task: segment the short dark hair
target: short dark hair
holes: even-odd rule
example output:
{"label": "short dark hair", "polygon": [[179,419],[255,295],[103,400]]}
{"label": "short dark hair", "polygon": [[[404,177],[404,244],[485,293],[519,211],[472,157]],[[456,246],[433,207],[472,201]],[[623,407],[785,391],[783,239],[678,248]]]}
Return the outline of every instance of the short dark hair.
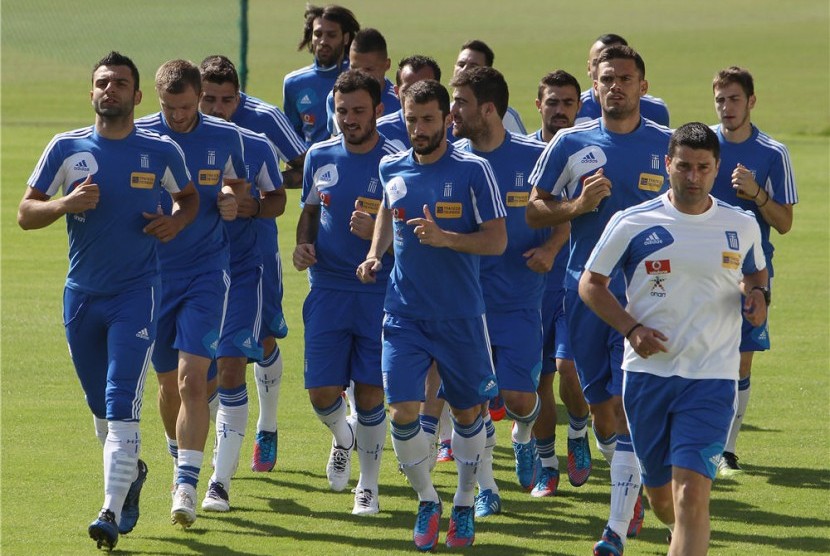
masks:
{"label": "short dark hair", "polygon": [[158,93],[164,92],[174,94],[179,94],[185,91],[188,86],[192,86],[194,90],[197,94],[201,92],[201,75],[199,69],[196,65],[189,61],[181,59],[177,59],[166,62],[160,66],[155,75],[155,87]]}
{"label": "short dark hair", "polygon": [[474,66],[463,70],[452,78],[450,85],[454,87],[469,87],[479,104],[489,102],[493,103],[500,118],[503,118],[507,110],[509,98],[508,86],[502,74],[497,70],[491,67],[481,66]]}
{"label": "short dark hair", "polygon": [[578,98],[581,94],[581,89],[578,81],[574,76],[563,70],[559,69],[544,76],[540,81],[537,94],[537,99],[541,100],[546,87],[560,87],[571,86],[575,88]]}
{"label": "short dark hair", "polygon": [[599,42],[606,46],[614,45],[618,44],[621,45],[628,46],[628,42],[622,36],[612,33],[604,34],[598,37],[594,42]]}
{"label": "short dark hair", "polygon": [[396,82],[399,87],[401,84],[401,71],[407,66],[411,67],[413,72],[417,72],[426,67],[430,67],[433,72],[435,80],[440,81],[441,77],[441,71],[439,65],[433,58],[422,55],[411,55],[400,60],[396,74]]}
{"label": "short dark hair", "polygon": [[351,49],[358,53],[377,53],[386,58],[388,58],[387,42],[382,34],[377,29],[371,28],[364,28],[357,32],[352,43]]}
{"label": "short dark hair", "polygon": [[97,69],[103,66],[125,66],[129,68],[134,80],[134,90],[139,91],[140,79],[139,72],[133,61],[128,57],[116,51],[111,51],[93,66],[92,72],[93,76]]}
{"label": "short dark hair", "polygon": [[461,48],[462,51],[468,49],[478,52],[484,55],[485,59],[485,65],[492,68],[494,61],[494,51],[484,42],[477,39],[473,39],[463,44]]}
{"label": "short dark hair", "polygon": [[707,150],[711,152],[716,160],[720,160],[720,146],[717,134],[706,124],[698,122],[693,122],[682,125],[672,133],[669,143],[668,150],[669,159],[673,157],[679,147],[684,146],[692,149]]}
{"label": "short dark hair", "polygon": [[603,50],[599,56],[597,62],[598,65],[603,62],[616,59],[626,59],[633,60],[640,74],[641,79],[645,79],[645,64],[641,56],[631,47],[624,45],[613,45]]}
{"label": "short dark hair", "polygon": [[360,29],[360,25],[352,11],[344,7],[337,5],[329,5],[322,7],[307,4],[304,14],[305,21],[303,31],[303,37],[301,41],[298,45],[298,51],[307,48],[309,52],[312,52],[313,25],[315,19],[320,18],[339,24],[342,33],[349,33],[349,39],[345,46],[347,52],[356,34]]}
{"label": "short dark hair", "polygon": [[372,99],[372,105],[375,109],[381,102],[381,88],[377,80],[367,73],[361,70],[353,69],[349,69],[338,76],[333,88],[333,93],[349,93],[361,90],[367,91]]}
{"label": "short dark hair", "polygon": [[226,56],[220,55],[213,55],[205,58],[201,63],[199,67],[202,80],[220,85],[229,82],[233,84],[235,90],[238,92],[240,87],[238,73],[233,63]]}
{"label": "short dark hair", "polygon": [[438,102],[441,111],[444,118],[450,113],[450,98],[447,90],[439,81],[429,79],[417,82],[403,92],[403,100],[410,99],[417,104],[426,104],[434,100]]}
{"label": "short dark hair", "polygon": [[736,83],[740,85],[747,97],[754,95],[754,82],[753,77],[747,69],[736,66],[731,66],[718,72],[713,80],[713,93],[716,87],[723,87],[732,83]]}

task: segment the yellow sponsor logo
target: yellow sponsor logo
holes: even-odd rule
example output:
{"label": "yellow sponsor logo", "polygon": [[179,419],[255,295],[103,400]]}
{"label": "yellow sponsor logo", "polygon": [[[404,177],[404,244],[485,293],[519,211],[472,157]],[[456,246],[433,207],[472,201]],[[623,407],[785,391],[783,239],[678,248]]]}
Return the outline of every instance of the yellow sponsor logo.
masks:
{"label": "yellow sponsor logo", "polygon": [[638,185],[639,189],[643,190],[656,192],[660,191],[664,183],[664,176],[660,175],[645,173],[641,173],[639,179]]}
{"label": "yellow sponsor logo", "polygon": [[460,218],[462,215],[462,204],[454,202],[437,202],[435,210],[435,218]]}
{"label": "yellow sponsor logo", "polygon": [[214,186],[218,184],[221,176],[221,171],[217,169],[203,169],[198,171],[198,184],[204,186]]}
{"label": "yellow sponsor logo", "polygon": [[131,172],[130,185],[132,188],[145,189],[152,189],[155,183],[156,177],[154,173],[136,172]]}
{"label": "yellow sponsor logo", "polygon": [[505,203],[507,207],[526,207],[529,199],[529,192],[507,192]]}
{"label": "yellow sponsor logo", "polygon": [[741,254],[734,252],[722,252],[722,266],[725,268],[736,270],[740,267],[741,261]]}
{"label": "yellow sponsor logo", "polygon": [[358,199],[361,203],[364,211],[370,214],[375,215],[377,214],[380,207],[380,200],[359,196]]}

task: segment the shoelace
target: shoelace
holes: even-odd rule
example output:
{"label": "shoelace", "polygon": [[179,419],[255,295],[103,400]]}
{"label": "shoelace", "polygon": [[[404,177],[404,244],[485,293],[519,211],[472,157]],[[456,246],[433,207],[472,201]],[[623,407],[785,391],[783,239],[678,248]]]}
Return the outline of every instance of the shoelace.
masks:
{"label": "shoelace", "polygon": [[427,503],[419,508],[416,527],[419,532],[426,532],[428,528],[430,520],[434,512],[433,510],[436,504],[433,503]]}
{"label": "shoelace", "polygon": [[463,538],[470,538],[474,533],[474,523],[472,519],[472,508],[466,508],[458,511],[457,510],[455,524],[456,522],[456,536]]}
{"label": "shoelace", "polygon": [[348,451],[344,449],[336,448],[332,460],[333,467],[336,472],[340,473],[345,471],[347,463],[349,460],[348,455]]}
{"label": "shoelace", "polygon": [[370,507],[373,499],[373,493],[369,490],[364,490],[358,495],[357,502],[359,506],[366,507]]}
{"label": "shoelace", "polygon": [[262,435],[257,437],[257,444],[259,445],[262,459],[269,460],[274,459],[275,451],[275,446],[274,437],[267,435]]}
{"label": "shoelace", "polygon": [[227,500],[227,494],[222,486],[218,483],[210,483],[209,489],[208,496],[212,498],[219,498],[223,500]]}
{"label": "shoelace", "polygon": [[575,457],[576,461],[578,467],[583,468],[587,467],[590,463],[590,458],[588,457],[587,450],[584,449],[584,443],[581,441],[577,443],[573,452]]}
{"label": "shoelace", "polygon": [[535,460],[532,458],[533,452],[531,445],[522,445],[517,445],[516,454],[518,465],[521,471],[525,471],[532,470],[535,464]]}

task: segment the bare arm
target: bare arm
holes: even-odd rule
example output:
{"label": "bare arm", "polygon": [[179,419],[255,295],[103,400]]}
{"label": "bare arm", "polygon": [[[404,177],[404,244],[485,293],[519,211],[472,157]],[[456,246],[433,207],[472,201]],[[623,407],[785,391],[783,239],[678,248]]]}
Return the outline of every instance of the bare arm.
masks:
{"label": "bare arm", "polygon": [[541,245],[530,249],[522,254],[527,260],[527,266],[535,272],[542,273],[547,273],[552,269],[556,256],[568,240],[570,233],[570,224],[567,223],[553,227],[551,234],[545,242]]}
{"label": "bare arm", "polygon": [[286,161],[285,169],[282,173],[283,182],[285,189],[297,189],[302,187],[302,181],[305,153],[303,154],[287,162]]}
{"label": "bare arm", "polygon": [[579,284],[579,294],[583,301],[604,321],[623,335],[627,337],[632,347],[641,357],[645,358],[659,351],[666,352],[667,350],[663,342],[668,338],[661,332],[640,324],[621,306],[619,302],[609,289],[610,278],[601,274],[585,270],[582,275]]}
{"label": "bare arm", "polygon": [[424,218],[415,218],[407,221],[407,225],[414,226],[413,231],[422,244],[449,248],[459,252],[482,255],[501,255],[507,247],[507,238],[505,221],[504,217],[493,219],[482,223],[477,231],[466,233],[459,233],[447,231],[440,228],[432,216],[428,206],[424,205]]}
{"label": "bare arm", "polygon": [[750,170],[739,164],[732,173],[732,186],[740,196],[754,201],[761,215],[767,223],[781,234],[785,234],[791,229],[793,221],[793,206],[789,204],[781,204],[772,199],[767,191],[760,186],[756,181]]}
{"label": "bare arm", "polygon": [[766,268],[762,270],[751,274],[745,275],[741,285],[741,290],[745,297],[743,312],[748,321],[754,326],[760,326],[766,320],[767,314],[767,307],[763,292],[759,288],[766,288],[768,283],[768,272]]}
{"label": "bare arm", "polygon": [[57,199],[52,199],[44,193],[32,187],[28,187],[19,205],[17,219],[21,228],[25,230],[43,228],[51,224],[66,214],[75,214],[95,209],[99,200],[99,189],[98,184],[92,182],[92,176],[90,173],[83,182],[72,188],[69,193]]}
{"label": "bare arm", "polygon": [[391,210],[382,206],[379,210],[376,218],[371,245],[366,258],[364,262],[360,264],[356,270],[357,277],[363,283],[374,283],[376,279],[376,273],[382,269],[382,256],[390,247],[392,243],[394,232]]}
{"label": "bare arm", "polygon": [[155,237],[160,241],[165,243],[171,240],[196,218],[199,206],[199,194],[191,181],[179,192],[171,195],[173,202],[172,210],[170,215],[143,212],[144,217],[150,221],[144,228],[144,232]]}
{"label": "bare arm", "polygon": [[558,200],[548,192],[536,186],[532,190],[526,211],[526,221],[531,228],[539,228],[558,225],[571,220],[581,215],[592,211],[598,206],[602,199],[611,195],[611,181],[604,176],[604,171],[601,167],[597,172],[585,178],[579,198],[567,200]]}
{"label": "bare arm", "polygon": [[316,252],[314,244],[316,239],[319,221],[320,206],[306,203],[303,207],[298,220],[296,235],[296,244],[293,256],[293,264],[297,270],[301,271],[306,269],[316,263]]}

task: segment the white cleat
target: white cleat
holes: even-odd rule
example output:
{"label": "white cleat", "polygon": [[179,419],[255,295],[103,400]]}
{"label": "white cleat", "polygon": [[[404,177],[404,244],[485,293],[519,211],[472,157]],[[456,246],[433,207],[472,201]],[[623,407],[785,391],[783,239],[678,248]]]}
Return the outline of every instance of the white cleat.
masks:
{"label": "white cleat", "polygon": [[202,509],[206,511],[227,512],[230,510],[229,499],[228,495],[222,484],[217,482],[211,482],[205,497],[202,503]]}
{"label": "white cleat", "polygon": [[379,503],[377,497],[373,491],[369,489],[358,489],[355,493],[352,515],[373,515],[379,513]]}
{"label": "white cleat", "polygon": [[334,492],[339,492],[345,489],[350,479],[351,465],[351,448],[344,448],[335,445],[333,440],[331,450],[326,469],[327,478],[331,488]]}
{"label": "white cleat", "polygon": [[176,489],[173,499],[173,503],[171,511],[171,520],[174,525],[179,525],[184,529],[190,527],[195,521],[197,516],[195,508],[195,490],[191,493],[186,487],[180,487]]}

